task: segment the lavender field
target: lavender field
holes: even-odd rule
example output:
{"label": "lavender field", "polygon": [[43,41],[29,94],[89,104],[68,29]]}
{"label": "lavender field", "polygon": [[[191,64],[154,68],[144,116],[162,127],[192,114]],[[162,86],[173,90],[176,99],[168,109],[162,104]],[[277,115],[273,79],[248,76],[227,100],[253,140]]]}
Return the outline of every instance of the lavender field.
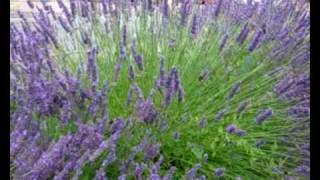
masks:
{"label": "lavender field", "polygon": [[24,6],[29,8],[27,17],[25,9],[14,8],[17,19],[10,23],[10,175],[12,180],[135,180],[279,180],[310,180],[310,8],[307,0],[266,0],[256,1],[222,0],[208,1],[186,0],[57,0],[57,4],[40,1],[27,0]]}

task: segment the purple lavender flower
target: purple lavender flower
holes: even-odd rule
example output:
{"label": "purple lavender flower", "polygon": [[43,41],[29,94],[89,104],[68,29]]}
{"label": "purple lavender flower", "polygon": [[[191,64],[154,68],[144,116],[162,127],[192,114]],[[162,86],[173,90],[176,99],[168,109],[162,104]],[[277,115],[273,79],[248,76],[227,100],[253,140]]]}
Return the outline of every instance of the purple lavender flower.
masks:
{"label": "purple lavender flower", "polygon": [[203,174],[200,178],[200,180],[206,180],[206,176],[204,175]]}
{"label": "purple lavender flower", "polygon": [[162,179],[163,180],[171,180],[176,170],[176,167],[173,166],[171,167],[170,168],[166,174]]}
{"label": "purple lavender flower", "polygon": [[234,124],[231,124],[226,127],[226,131],[231,134],[235,132],[237,128],[238,127]]}
{"label": "purple lavender flower", "polygon": [[128,107],[131,103],[132,99],[133,90],[131,87],[128,92],[127,101],[127,105]]}
{"label": "purple lavender flower", "polygon": [[273,114],[273,110],[270,108],[264,110],[260,113],[259,113],[255,120],[257,124],[262,124],[266,119],[270,118]]}
{"label": "purple lavender flower", "polygon": [[168,128],[168,123],[164,120],[163,119],[160,123],[159,130],[162,132],[166,131]]}
{"label": "purple lavender flower", "polygon": [[97,172],[96,170],[96,176],[95,174],[94,180],[106,180],[107,178],[105,171],[102,167],[101,170],[100,168]]}
{"label": "purple lavender flower", "polygon": [[71,31],[71,30],[69,26],[68,26],[66,21],[64,21],[64,20],[60,15],[59,18],[58,17],[60,23],[64,30],[68,32],[69,34]]}
{"label": "purple lavender flower", "polygon": [[165,74],[164,59],[164,57],[163,56],[159,56],[160,66],[160,79],[159,77],[160,86],[164,86],[165,84],[166,79]]}
{"label": "purple lavender flower", "polygon": [[143,63],[144,61],[142,55],[139,54],[136,50],[134,46],[132,46],[132,53],[135,61],[138,66],[139,70],[142,71],[143,69]]}
{"label": "purple lavender flower", "polygon": [[238,136],[243,136],[247,134],[248,133],[244,130],[238,128],[238,129],[235,130],[234,134]]}
{"label": "purple lavender flower", "polygon": [[56,20],[57,18],[55,12],[52,7],[53,6],[49,6],[49,10],[51,15],[52,15],[53,19]]}
{"label": "purple lavender flower", "polygon": [[150,12],[154,11],[153,10],[152,0],[147,0],[147,7]]}
{"label": "purple lavender flower", "polygon": [[310,75],[302,74],[298,77],[297,81],[297,85],[304,85],[304,87],[309,87],[310,85]]}
{"label": "purple lavender flower", "polygon": [[225,34],[222,40],[220,45],[219,49],[220,53],[223,49],[224,48],[229,36],[228,35],[227,33],[226,36]]}
{"label": "purple lavender flower", "polygon": [[248,23],[246,23],[243,28],[241,32],[237,38],[236,41],[241,45],[243,43],[247,36],[249,32]]}
{"label": "purple lavender flower", "polygon": [[201,163],[197,164],[196,163],[195,167],[194,167],[187,172],[186,179],[189,180],[193,180],[194,179],[196,175],[198,170],[202,167]]}
{"label": "purple lavender flower", "polygon": [[218,122],[223,118],[225,114],[228,110],[225,108],[221,110],[220,110],[216,116],[215,117],[215,121]]}
{"label": "purple lavender flower", "polygon": [[275,85],[274,90],[277,94],[281,94],[285,92],[295,83],[295,79],[290,75],[288,76],[283,79],[277,84]]}
{"label": "purple lavender flower", "polygon": [[132,64],[130,64],[129,71],[129,79],[133,81],[135,77],[134,68]]}
{"label": "purple lavender flower", "polygon": [[240,82],[237,82],[232,88],[230,93],[228,97],[228,99],[230,99],[234,97],[236,93],[237,94],[240,90]]}
{"label": "purple lavender flower", "polygon": [[88,150],[76,161],[75,170],[76,172],[72,178],[72,180],[76,180],[79,179],[79,178],[82,174],[83,173],[83,169],[82,169],[87,162],[87,161],[89,157],[90,151]]}
{"label": "purple lavender flower", "polygon": [[120,73],[120,72],[122,65],[119,61],[115,66],[115,70],[114,81],[118,81]]}
{"label": "purple lavender flower", "polygon": [[[97,158],[108,148],[110,148],[111,145],[113,145],[111,139],[107,140],[109,141],[104,141],[101,143],[100,143],[99,147],[95,150],[89,158],[89,161],[93,162]],[[115,134],[117,134],[116,132]]]}
{"label": "purple lavender flower", "polygon": [[116,154],[115,150],[116,152],[115,148],[112,148],[110,153],[109,153],[107,157],[102,163],[102,167],[106,167],[116,160]]}
{"label": "purple lavender flower", "polygon": [[108,14],[108,10],[107,5],[108,5],[106,1],[108,0],[103,0],[101,1],[102,5],[103,14],[106,15]]}
{"label": "purple lavender flower", "polygon": [[31,0],[27,0],[28,7],[29,6],[32,10],[34,7],[34,5],[32,1]]}
{"label": "purple lavender flower", "polygon": [[255,145],[257,145],[255,146],[259,148],[262,147],[265,143],[266,145],[266,141],[263,139],[257,139]]}
{"label": "purple lavender flower", "polygon": [[189,14],[190,14],[190,9],[189,2],[190,1],[186,0],[182,3],[182,6],[180,10],[181,20],[180,20],[182,25],[185,25],[187,23]]}
{"label": "purple lavender flower", "polygon": [[134,85],[133,83],[132,88],[135,93],[137,97],[137,104],[139,100],[139,104],[144,101],[144,95],[142,91],[136,82],[134,82]]}
{"label": "purple lavender flower", "polygon": [[168,0],[164,0],[163,3],[163,13],[164,17],[168,18],[169,16],[169,7]]}
{"label": "purple lavender flower", "polygon": [[70,7],[73,18],[75,18],[76,14],[76,0],[70,0]]}
{"label": "purple lavender flower", "polygon": [[290,176],[285,176],[284,180],[298,180],[296,177]]}
{"label": "purple lavender flower", "polygon": [[117,132],[122,131],[122,128],[123,130],[125,124],[123,119],[121,118],[117,118],[113,124],[112,123],[111,129],[111,133],[114,134]]}
{"label": "purple lavender flower", "polygon": [[158,155],[160,151],[160,144],[150,144],[150,146],[148,147],[146,147],[145,152],[144,159],[147,160],[152,159]]}
{"label": "purple lavender flower", "polygon": [[151,170],[151,174],[150,176],[151,180],[161,180],[161,178],[159,174],[158,173],[160,169],[160,165],[161,165],[163,161],[163,157],[161,154],[157,162],[152,166]]}
{"label": "purple lavender flower", "polygon": [[65,124],[70,120],[71,116],[71,112],[72,108],[71,104],[68,100],[64,100],[66,101],[63,101],[63,110],[61,116],[61,120],[63,124]]}
{"label": "purple lavender flower", "polygon": [[45,179],[49,178],[49,175],[60,168],[62,164],[61,165],[61,160],[63,159],[65,155],[66,145],[69,143],[70,139],[68,136],[62,138],[57,142],[50,148],[45,152],[43,153],[39,159],[34,165],[32,175],[31,173],[30,178],[38,178]]}
{"label": "purple lavender flower", "polygon": [[122,174],[122,175],[118,177],[118,180],[126,180],[127,175],[126,174]]}
{"label": "purple lavender flower", "polygon": [[122,42],[123,46],[126,46],[127,42],[127,27],[128,26],[124,25],[122,31]]}
{"label": "purple lavender flower", "polygon": [[120,42],[120,47],[119,45],[120,49],[120,53],[119,57],[121,62],[125,60],[126,58],[126,47],[124,43],[125,42]]}
{"label": "purple lavender flower", "polygon": [[176,69],[174,68],[172,68],[172,69],[169,76],[167,77],[166,86],[167,91],[166,93],[165,100],[165,104],[167,107],[170,103],[172,99],[173,95],[175,91],[175,85],[176,87],[175,80],[175,73]]}
{"label": "purple lavender flower", "polygon": [[239,136],[244,136],[246,133],[246,131],[239,129],[235,124],[231,124],[226,127],[226,131],[231,134],[233,134]]}
{"label": "purple lavender flower", "polygon": [[169,48],[174,48],[176,44],[176,41],[174,39],[170,39],[168,43]]}
{"label": "purple lavender flower", "polygon": [[296,168],[296,172],[300,174],[305,176],[309,176],[310,174],[310,168],[308,166],[304,165],[301,165]]}
{"label": "purple lavender flower", "polygon": [[200,128],[204,128],[208,123],[207,119],[206,118],[202,118],[199,122],[199,126]]}
{"label": "purple lavender flower", "polygon": [[310,115],[310,109],[309,107],[295,106],[296,107],[292,107],[288,110],[288,114],[291,116],[299,118],[305,117],[309,117]]}
{"label": "purple lavender flower", "polygon": [[194,14],[192,21],[191,28],[191,34],[192,38],[195,38],[197,36],[198,32],[198,23],[197,14]]}
{"label": "purple lavender flower", "polygon": [[258,31],[256,35],[250,45],[248,49],[251,53],[254,49],[256,49],[257,46],[261,39],[262,33],[261,31]]}
{"label": "purple lavender flower", "polygon": [[133,147],[128,159],[131,161],[133,161],[134,157],[135,159],[136,154],[140,152],[144,149],[145,149],[145,148],[148,143],[147,139],[143,139],[137,146]]}
{"label": "purple lavender flower", "polygon": [[240,115],[246,108],[249,104],[249,101],[242,101],[239,105],[239,106],[237,110],[237,114]]}
{"label": "purple lavender flower", "polygon": [[219,15],[221,8],[222,4],[222,0],[219,0],[217,6],[216,10],[215,11],[215,16],[217,17]]}
{"label": "purple lavender flower", "polygon": [[85,18],[88,17],[89,17],[89,5],[87,1],[80,1],[81,15],[81,16]]}
{"label": "purple lavender flower", "polygon": [[140,180],[142,180],[142,173],[144,172],[145,166],[144,164],[138,164],[136,165],[135,174],[135,179]]}
{"label": "purple lavender flower", "polygon": [[224,176],[225,170],[225,168],[219,168],[215,169],[214,175],[217,177],[221,177]]}
{"label": "purple lavender flower", "polygon": [[138,100],[136,104],[136,112],[138,116],[141,121],[147,123],[151,123],[157,118],[158,114],[151,99],[147,99],[146,101],[142,101]]}
{"label": "purple lavender flower", "polygon": [[179,132],[175,132],[173,136],[173,137],[175,140],[179,140],[180,138],[180,133]]}
{"label": "purple lavender flower", "polygon": [[63,1],[59,0],[57,0],[59,6],[63,11],[65,15],[66,16],[69,23],[71,24],[72,23],[71,19],[71,15],[68,9],[64,3]]}

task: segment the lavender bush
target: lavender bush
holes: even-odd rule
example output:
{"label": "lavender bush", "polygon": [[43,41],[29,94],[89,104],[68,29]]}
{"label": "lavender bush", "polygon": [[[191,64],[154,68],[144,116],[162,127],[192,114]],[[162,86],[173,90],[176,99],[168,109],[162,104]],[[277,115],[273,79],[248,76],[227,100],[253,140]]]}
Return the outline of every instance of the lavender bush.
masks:
{"label": "lavender bush", "polygon": [[309,37],[309,3],[303,0],[265,0],[260,2],[231,0],[219,0],[212,4],[202,5],[192,1],[157,1],[71,0],[67,3],[57,0],[61,12],[55,12],[51,6],[44,3],[38,4],[28,1],[33,13],[33,20],[29,20],[19,11],[21,22],[10,24],[10,95],[11,114],[10,154],[12,179],[54,180],[75,179],[149,179],[153,180],[170,179],[303,179],[309,177],[309,118],[310,114]]}

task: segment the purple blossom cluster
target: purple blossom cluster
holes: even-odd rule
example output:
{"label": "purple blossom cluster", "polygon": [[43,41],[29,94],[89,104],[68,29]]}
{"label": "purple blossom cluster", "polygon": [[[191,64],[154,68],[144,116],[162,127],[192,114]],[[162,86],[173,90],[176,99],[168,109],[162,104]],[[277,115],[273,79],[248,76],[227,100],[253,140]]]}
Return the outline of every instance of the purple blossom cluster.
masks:
{"label": "purple blossom cluster", "polygon": [[[120,29],[117,56],[113,74],[114,82],[121,81],[122,69],[131,57],[133,61],[128,66],[129,89],[127,99],[127,108],[130,113],[130,105],[134,106],[133,112],[126,117],[114,117],[110,115],[109,92],[113,85],[100,77],[98,62],[103,51],[87,32],[80,32],[81,40],[86,50],[86,70],[79,66],[77,74],[60,65],[55,56],[56,51],[65,51],[57,36],[57,28],[62,28],[68,36],[77,31],[77,19],[81,18],[91,23],[96,23],[97,16],[104,16],[104,27],[107,34],[113,31],[112,17],[116,17],[128,7],[139,11],[140,2],[125,3],[112,0],[102,0],[98,3],[90,0],[70,0],[68,5],[62,0],[56,1],[63,13],[57,14],[51,6],[42,2],[42,8],[32,1],[28,0],[27,4],[32,9],[34,22],[30,23],[22,12],[17,12],[21,20],[20,24],[11,23],[10,30],[10,99],[13,107],[10,113],[10,156],[14,170],[13,175],[14,179],[51,179],[60,180],[81,178],[86,167],[94,164],[97,168],[92,178],[99,180],[108,179],[107,169],[115,163],[119,171],[117,178],[122,180],[133,177],[139,180],[148,178],[154,180],[166,180],[173,179],[179,167],[174,164],[168,164],[160,142],[151,138],[150,134],[145,135],[136,145],[130,148],[130,153],[123,156],[118,149],[123,147],[123,139],[130,138],[129,134],[137,123],[147,127],[159,123],[165,129],[170,129],[169,123],[161,119],[163,109],[168,109],[170,105],[175,103],[175,97],[180,104],[184,103],[186,96],[182,80],[184,75],[178,65],[166,70],[164,55],[159,57],[159,73],[148,96],[144,94],[145,86],[138,86],[139,73],[145,73],[148,58],[136,43],[136,38],[131,45],[131,26],[124,24]],[[256,4],[251,1],[240,3],[236,0],[218,0],[215,5],[192,12],[194,6],[190,0],[185,0],[177,7],[179,12],[177,25],[187,29],[195,42],[204,23],[213,23],[221,17],[228,18],[230,24],[241,27],[234,40],[239,46],[246,45],[248,54],[258,52],[262,44],[271,42],[275,44],[269,55],[270,60],[276,63],[289,57],[291,69],[308,64],[310,56],[307,43],[309,24],[309,11],[296,9],[297,4],[285,0],[280,0],[278,6],[272,6],[273,0],[266,0]],[[287,109],[287,116],[297,120],[310,118],[310,77],[308,73],[286,73],[273,88],[274,93],[283,101],[294,104]],[[208,152],[203,155],[203,164],[193,164],[191,168],[185,172],[185,179],[204,179],[229,175],[224,167],[211,170],[211,174],[203,174],[202,168],[207,168],[209,160]],[[151,0],[144,0],[142,4],[142,12],[151,17],[160,9],[162,15],[167,22],[173,21],[174,11],[167,0],[163,1],[159,9]],[[295,173],[306,176],[310,174],[308,138],[299,147],[304,159],[302,163],[294,169]],[[258,111],[254,122],[261,127],[265,125],[267,120],[276,118],[277,109],[266,108]],[[220,53],[228,52],[233,39],[229,33],[223,33],[218,46]],[[224,130],[229,134],[245,138],[246,131],[229,122]],[[238,81],[232,87],[227,97],[228,101],[239,96],[242,82]],[[221,108],[214,116],[214,121],[224,123],[227,113],[234,113],[227,108]],[[243,99],[235,110],[238,117],[249,109],[249,100]],[[179,130],[170,131],[171,139],[178,144],[185,135]],[[208,69],[203,69],[197,79],[202,82],[208,80],[211,73]],[[265,138],[256,139],[255,146],[262,149],[267,143]],[[48,124],[56,121],[59,131],[65,128],[69,131],[56,133]],[[198,123],[199,128],[206,128],[209,119],[201,118]],[[170,50],[174,51],[179,43],[172,39],[169,43]],[[161,96],[159,108],[154,94],[159,92]],[[304,7],[308,3],[303,3],[298,6]],[[301,128],[307,129],[308,122]],[[203,16],[201,11],[208,11]]]}

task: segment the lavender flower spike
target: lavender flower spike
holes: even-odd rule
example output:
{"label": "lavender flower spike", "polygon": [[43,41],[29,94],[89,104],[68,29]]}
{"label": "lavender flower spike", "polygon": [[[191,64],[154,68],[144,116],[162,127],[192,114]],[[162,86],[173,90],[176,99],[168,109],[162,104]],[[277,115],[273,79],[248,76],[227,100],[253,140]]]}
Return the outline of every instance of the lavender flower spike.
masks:
{"label": "lavender flower spike", "polygon": [[28,5],[32,10],[34,7],[34,5],[32,1],[31,0],[27,0]]}
{"label": "lavender flower spike", "polygon": [[133,90],[131,87],[128,92],[127,101],[127,105],[128,107],[131,103],[132,99]]}
{"label": "lavender flower spike", "polygon": [[206,118],[202,118],[199,122],[199,126],[200,128],[204,128],[208,123],[207,119]]}
{"label": "lavender flower spike", "polygon": [[240,113],[241,113],[245,110],[249,103],[249,101],[244,101],[240,103],[238,109],[237,110],[237,114],[240,115]]}
{"label": "lavender flower spike", "polygon": [[64,19],[60,16],[59,15],[58,19],[61,25],[66,32],[70,33],[71,31],[70,27],[68,26],[66,21],[64,21]]}
{"label": "lavender flower spike", "polygon": [[241,32],[237,38],[236,41],[241,45],[243,43],[249,32],[248,25],[248,23],[246,23],[243,28]]}
{"label": "lavender flower spike", "polygon": [[128,176],[126,174],[122,174],[122,175],[118,177],[118,180],[126,180],[126,176]]}
{"label": "lavender flower spike", "polygon": [[194,14],[191,27],[191,32],[192,38],[195,38],[197,36],[198,30],[198,21],[197,16],[198,15]]}
{"label": "lavender flower spike", "polygon": [[288,110],[288,114],[293,117],[299,118],[308,117],[310,114],[310,108],[308,107],[297,106],[293,107]]}
{"label": "lavender flower spike", "polygon": [[187,173],[186,179],[189,180],[193,180],[195,177],[198,170],[199,169],[202,167],[201,163],[197,164],[196,165],[196,166],[189,170]]}
{"label": "lavender flower spike", "polygon": [[217,6],[216,10],[215,11],[215,16],[217,17],[219,14],[221,9],[222,3],[223,0],[219,0]]}
{"label": "lavender flower spike", "polygon": [[259,114],[258,115],[256,118],[256,120],[255,120],[257,124],[262,124],[262,122],[263,122],[267,119],[271,117],[273,114],[273,112],[271,108],[270,108],[268,109],[267,109],[263,111]]}
{"label": "lavender flower spike", "polygon": [[181,19],[181,24],[184,25],[187,23],[189,12],[189,8],[188,1],[184,1],[182,4],[181,11],[180,9]]}
{"label": "lavender flower spike", "polygon": [[301,165],[296,168],[296,172],[302,175],[307,176],[310,174],[310,167],[309,167],[305,165]]}
{"label": "lavender flower spike", "polygon": [[130,64],[129,71],[129,78],[132,82],[133,81],[135,77],[134,68],[132,64]]}
{"label": "lavender flower spike", "polygon": [[127,42],[127,26],[125,25],[123,26],[122,35],[122,42],[123,46],[126,46]]}
{"label": "lavender flower spike", "polygon": [[232,88],[228,98],[229,99],[233,98],[237,92],[238,93],[240,90],[240,82],[237,82]]}
{"label": "lavender flower spike", "polygon": [[218,122],[220,121],[228,110],[227,109],[223,109],[219,111],[215,118],[215,121]]}
{"label": "lavender flower spike", "polygon": [[226,127],[226,131],[231,134],[235,132],[237,128],[238,127],[234,124],[231,124]]}
{"label": "lavender flower spike", "polygon": [[221,52],[223,49],[224,48],[229,36],[228,35],[227,33],[223,38],[220,45],[219,51]]}
{"label": "lavender flower spike", "polygon": [[163,160],[163,156],[161,154],[160,157],[158,161],[152,166],[151,173],[150,178],[151,176],[151,180],[161,180],[161,178],[159,174],[158,174],[160,167],[161,163],[162,165]]}
{"label": "lavender flower spike", "polygon": [[262,33],[263,32],[259,31],[254,38],[249,47],[248,50],[251,52],[255,49],[260,41]]}
{"label": "lavender flower spike", "polygon": [[163,6],[163,13],[164,17],[168,18],[169,16],[169,7],[168,0],[164,0],[163,3],[164,3]]}
{"label": "lavender flower spike", "polygon": [[203,174],[200,178],[200,180],[206,180],[206,176],[204,175]]}
{"label": "lavender flower spike", "polygon": [[115,72],[114,76],[114,80],[115,82],[118,81],[120,73],[121,68],[122,66],[121,62],[119,62],[115,65],[115,69],[114,72],[115,70],[114,74]]}
{"label": "lavender flower spike", "polygon": [[145,168],[145,165],[143,164],[138,164],[136,165],[135,174],[135,179],[138,180],[142,180],[142,174]]}
{"label": "lavender flower spike", "polygon": [[97,172],[96,170],[96,176],[95,174],[94,180],[106,180],[107,178],[106,174],[104,170],[104,168],[100,168]]}
{"label": "lavender flower spike", "polygon": [[176,167],[172,166],[173,167],[170,167],[169,171],[167,173],[162,179],[163,180],[171,180],[176,170]]}
{"label": "lavender flower spike", "polygon": [[225,170],[225,168],[217,168],[214,173],[214,174],[216,177],[220,177],[224,176]]}
{"label": "lavender flower spike", "polygon": [[143,60],[144,62],[142,55],[138,53],[134,46],[132,46],[132,51],[133,57],[140,71],[144,70],[143,69]]}

